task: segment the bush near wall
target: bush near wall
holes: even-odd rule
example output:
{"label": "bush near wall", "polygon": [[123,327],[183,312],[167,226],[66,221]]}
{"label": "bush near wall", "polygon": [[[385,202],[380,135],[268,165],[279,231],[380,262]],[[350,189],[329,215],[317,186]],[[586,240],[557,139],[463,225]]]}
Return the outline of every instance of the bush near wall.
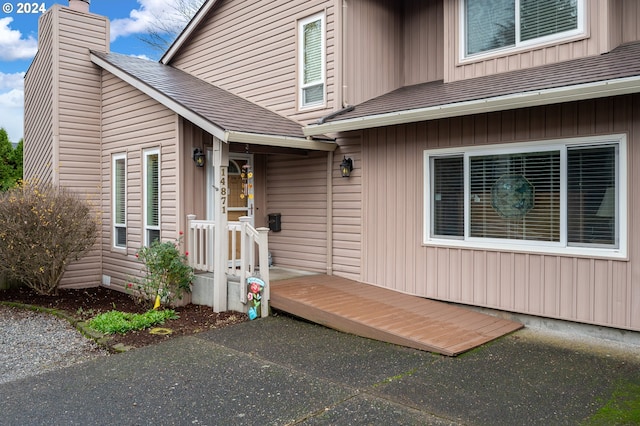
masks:
{"label": "bush near wall", "polygon": [[23,184],[0,194],[0,260],[0,274],[11,280],[16,280],[33,289],[38,293],[47,295],[56,294],[63,274],[69,263],[78,259],[90,249],[96,241],[98,229],[96,221],[87,202],[78,195],[68,189],[28,183]]}

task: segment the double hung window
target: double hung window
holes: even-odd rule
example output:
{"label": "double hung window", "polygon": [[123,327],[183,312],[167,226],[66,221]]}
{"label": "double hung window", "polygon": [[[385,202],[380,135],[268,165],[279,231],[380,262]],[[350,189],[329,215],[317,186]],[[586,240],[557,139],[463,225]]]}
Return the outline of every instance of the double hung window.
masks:
{"label": "double hung window", "polygon": [[127,242],[127,225],[126,221],[127,215],[126,190],[126,178],[127,174],[126,159],[126,154],[119,154],[112,157],[112,203],[113,209],[112,213],[113,217],[113,246],[119,248],[126,248]]}
{"label": "double hung window", "polygon": [[160,185],[159,174],[160,170],[159,153],[158,149],[144,151],[143,177],[144,197],[144,244],[148,246],[154,241],[160,239]]}
{"label": "double hung window", "polygon": [[320,106],[325,103],[325,19],[324,14],[318,14],[299,21],[299,26],[298,30],[299,36],[299,71],[298,75],[299,83],[299,102],[301,108]]}
{"label": "double hung window", "polygon": [[573,36],[583,33],[584,0],[461,0],[464,37],[464,52],[463,57],[467,57],[497,50],[537,44],[553,40]]}
{"label": "double hung window", "polygon": [[480,247],[525,245],[527,250],[543,251],[549,249],[561,252],[599,251],[604,255],[622,256],[626,242],[626,216],[625,212],[626,192],[624,158],[627,153],[624,136],[613,137],[504,145],[492,147],[425,151],[426,178],[425,243],[461,244]]}

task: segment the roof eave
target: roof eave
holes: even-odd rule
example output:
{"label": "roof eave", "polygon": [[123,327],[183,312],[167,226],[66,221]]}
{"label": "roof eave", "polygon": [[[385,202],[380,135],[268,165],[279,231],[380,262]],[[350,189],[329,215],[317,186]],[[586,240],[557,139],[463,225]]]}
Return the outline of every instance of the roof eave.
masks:
{"label": "roof eave", "polygon": [[160,62],[167,65],[175,55],[181,48],[204,19],[208,13],[219,0],[207,0],[194,16],[176,39],[163,55],[160,59]]}
{"label": "roof eave", "polygon": [[90,57],[93,63],[104,69],[150,97],[220,140],[227,142],[233,142],[253,144],[321,151],[333,151],[338,146],[333,142],[329,142],[302,137],[254,133],[228,130],[220,127],[166,95],[158,91],[114,65],[91,52]]}
{"label": "roof eave", "polygon": [[500,111],[597,98],[640,92],[640,76],[632,76],[595,82],[520,93],[442,105],[366,116],[329,122],[321,124],[310,124],[302,129],[305,135],[309,136],[395,125],[475,114]]}
{"label": "roof eave", "polygon": [[90,56],[92,62],[102,68],[108,71],[124,81],[147,95],[181,116],[185,118],[222,141],[224,137],[224,130],[169,97],[158,91],[105,60],[91,53]]}
{"label": "roof eave", "polygon": [[237,131],[226,131],[224,140],[228,142],[242,143],[260,145],[271,146],[328,152],[333,151],[337,148],[337,144],[332,141],[323,141],[291,136],[271,135],[253,133]]}

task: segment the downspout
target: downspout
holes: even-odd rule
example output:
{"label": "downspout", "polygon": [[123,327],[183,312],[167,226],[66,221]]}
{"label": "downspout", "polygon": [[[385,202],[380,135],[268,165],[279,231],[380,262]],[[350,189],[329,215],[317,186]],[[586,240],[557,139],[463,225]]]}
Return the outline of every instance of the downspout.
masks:
{"label": "downspout", "polygon": [[344,79],[345,77],[345,52],[346,42],[347,18],[347,0],[342,0],[341,16],[340,17],[341,21],[341,25],[340,44],[339,42],[340,50],[340,72],[339,83],[341,87],[340,94],[339,105],[342,107],[348,106],[345,102],[345,93],[346,87]]}
{"label": "downspout", "polygon": [[327,231],[326,244],[327,254],[326,265],[327,275],[332,275],[333,269],[333,177],[332,179],[333,160],[334,156],[333,151],[329,151],[327,157],[327,210],[326,225]]}

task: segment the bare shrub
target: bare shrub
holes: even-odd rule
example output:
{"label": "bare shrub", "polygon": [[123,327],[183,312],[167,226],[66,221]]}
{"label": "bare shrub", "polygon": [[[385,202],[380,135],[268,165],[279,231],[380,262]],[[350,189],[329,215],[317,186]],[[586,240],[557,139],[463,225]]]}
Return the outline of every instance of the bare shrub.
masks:
{"label": "bare shrub", "polygon": [[40,294],[56,294],[63,274],[68,264],[78,259],[94,245],[97,237],[97,225],[88,203],[77,194],[65,188],[57,188],[50,185],[43,185],[25,183],[0,195],[0,268],[0,272],[23,283]]}

